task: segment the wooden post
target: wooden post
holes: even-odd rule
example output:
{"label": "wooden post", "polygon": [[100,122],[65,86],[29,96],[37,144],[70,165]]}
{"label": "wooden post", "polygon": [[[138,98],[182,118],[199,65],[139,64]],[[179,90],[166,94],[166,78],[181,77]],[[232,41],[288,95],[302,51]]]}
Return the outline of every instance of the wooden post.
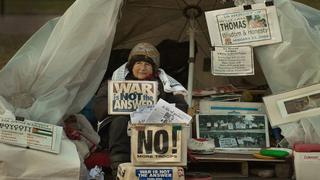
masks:
{"label": "wooden post", "polygon": [[248,177],[249,173],[248,162],[247,161],[243,161],[242,163],[241,161],[241,173],[244,177]]}

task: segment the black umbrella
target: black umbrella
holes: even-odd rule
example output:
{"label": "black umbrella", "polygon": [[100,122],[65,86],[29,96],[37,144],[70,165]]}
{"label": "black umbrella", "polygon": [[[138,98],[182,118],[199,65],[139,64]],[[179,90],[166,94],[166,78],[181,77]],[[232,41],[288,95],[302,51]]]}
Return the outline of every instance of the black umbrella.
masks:
{"label": "black umbrella", "polygon": [[[191,104],[193,83],[194,65],[195,59],[202,59],[210,56],[210,40],[205,19],[204,12],[205,11],[224,8],[233,6],[233,1],[219,0],[127,0],[125,3],[121,12],[121,18],[118,24],[114,44],[114,48],[118,49],[125,48],[131,48],[136,44],[140,42],[149,42],[155,44],[157,44],[165,39],[171,39],[180,42],[185,41],[189,41],[189,62],[188,85],[188,93],[189,91],[188,101],[189,107]],[[195,57],[195,41],[197,45],[198,52]]]}

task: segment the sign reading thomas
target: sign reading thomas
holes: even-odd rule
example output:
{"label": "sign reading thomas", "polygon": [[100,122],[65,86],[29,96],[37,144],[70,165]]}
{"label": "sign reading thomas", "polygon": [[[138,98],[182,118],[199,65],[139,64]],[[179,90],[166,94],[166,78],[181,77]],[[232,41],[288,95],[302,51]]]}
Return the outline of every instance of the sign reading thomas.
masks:
{"label": "sign reading thomas", "polygon": [[181,162],[182,144],[181,137],[182,139],[182,126],[177,124],[163,124],[165,125],[142,126],[136,125],[138,126],[132,126],[131,142],[132,156],[133,161],[144,162]]}
{"label": "sign reading thomas", "polygon": [[108,81],[108,114],[129,114],[134,111],[141,106],[152,105],[157,102],[157,93],[158,89],[157,86],[157,82],[153,81]]}
{"label": "sign reading thomas", "polygon": [[241,7],[236,7],[217,10],[205,12],[211,43],[212,46],[231,46],[248,45],[253,47],[281,42],[282,40],[278,19],[276,8],[270,1],[265,3],[259,3]]}

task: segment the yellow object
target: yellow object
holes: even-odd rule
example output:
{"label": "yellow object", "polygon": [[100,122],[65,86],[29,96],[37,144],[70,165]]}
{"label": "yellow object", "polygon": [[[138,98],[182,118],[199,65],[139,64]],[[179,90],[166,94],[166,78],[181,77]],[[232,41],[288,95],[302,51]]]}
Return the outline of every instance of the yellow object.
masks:
{"label": "yellow object", "polygon": [[275,157],[267,156],[262,155],[259,153],[255,153],[252,155],[256,158],[263,159],[277,159]]}

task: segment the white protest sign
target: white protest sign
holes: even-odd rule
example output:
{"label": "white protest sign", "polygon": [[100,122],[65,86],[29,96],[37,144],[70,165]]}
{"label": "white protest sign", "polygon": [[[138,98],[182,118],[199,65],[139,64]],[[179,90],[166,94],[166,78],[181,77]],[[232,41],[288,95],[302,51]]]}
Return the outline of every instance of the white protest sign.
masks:
{"label": "white protest sign", "polygon": [[185,173],[183,168],[182,167],[172,166],[168,167],[168,166],[155,167],[149,166],[135,166],[131,163],[123,163],[119,165],[117,173],[117,179],[120,180],[185,180],[185,176],[184,175]]}
{"label": "white protest sign", "polygon": [[266,6],[265,3],[260,3],[254,4],[248,6],[244,6],[224,9],[219,10],[209,11],[205,13],[211,42],[212,46],[227,45],[249,45],[253,46],[253,47],[281,42],[282,40],[281,33],[279,25],[278,18],[275,6]]}
{"label": "white protest sign", "polygon": [[251,47],[249,46],[216,46],[214,51],[211,52],[212,68],[211,66],[212,73],[213,75],[222,76],[237,76],[254,75],[254,69],[253,52]]}
{"label": "white protest sign", "polygon": [[108,114],[129,114],[134,111],[141,106],[152,105],[157,102],[157,93],[158,89],[157,86],[157,82],[153,81],[108,81]]}
{"label": "white protest sign", "polygon": [[59,153],[60,149],[62,133],[62,127],[40,122],[25,120],[22,121],[4,117],[0,117],[0,142],[8,144],[16,145],[22,147],[40,150],[55,153]]}
{"label": "white protest sign", "polygon": [[131,154],[133,161],[138,162],[182,162],[181,154],[182,156],[182,140],[181,142],[182,134],[182,125],[165,124],[160,126],[153,125],[141,126],[132,126],[131,143],[131,148],[132,152]]}

